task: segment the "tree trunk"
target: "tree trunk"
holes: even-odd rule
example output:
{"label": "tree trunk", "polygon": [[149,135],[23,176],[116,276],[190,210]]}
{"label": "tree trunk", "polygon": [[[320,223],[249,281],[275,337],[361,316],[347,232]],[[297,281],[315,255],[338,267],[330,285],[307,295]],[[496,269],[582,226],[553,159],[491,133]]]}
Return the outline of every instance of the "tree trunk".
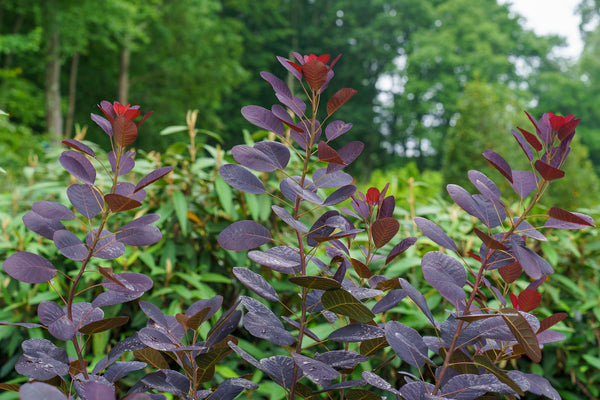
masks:
{"label": "tree trunk", "polygon": [[57,139],[61,137],[63,133],[63,123],[61,111],[60,80],[60,43],[59,34],[56,17],[56,0],[48,0],[46,3],[46,34],[48,38],[46,55],[45,94],[47,131]]}
{"label": "tree trunk", "polygon": [[70,138],[73,125],[74,112],[75,108],[76,92],[77,75],[78,71],[78,65],[80,54],[77,50],[74,55],[71,63],[71,67],[69,83],[68,102],[68,106],[67,117],[65,127],[65,138]]}
{"label": "tree trunk", "polygon": [[128,104],[128,94],[130,82],[129,81],[129,74],[130,58],[131,50],[129,46],[125,44],[121,52],[120,63],[119,76],[118,99],[119,102],[124,105]]}

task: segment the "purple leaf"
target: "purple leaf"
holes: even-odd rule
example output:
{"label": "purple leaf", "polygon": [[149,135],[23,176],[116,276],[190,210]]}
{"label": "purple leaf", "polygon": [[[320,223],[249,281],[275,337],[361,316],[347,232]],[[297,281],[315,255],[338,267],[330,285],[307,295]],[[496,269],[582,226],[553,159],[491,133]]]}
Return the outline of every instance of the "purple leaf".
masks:
{"label": "purple leaf", "polygon": [[18,326],[28,328],[28,329],[33,328],[37,328],[42,327],[42,325],[35,323],[26,323],[12,322],[0,321],[0,326]]}
{"label": "purple leaf", "polygon": [[133,220],[119,229],[119,231],[122,231],[135,228],[140,228],[150,224],[156,221],[160,218],[160,214],[147,214]]}
{"label": "purple leaf", "polygon": [[274,171],[278,168],[269,157],[264,153],[252,147],[244,145],[237,145],[232,148],[232,156],[236,161],[246,167],[256,171],[265,172],[270,172]]}
{"label": "purple leaf", "polygon": [[42,324],[48,328],[50,334],[56,338],[64,341],[71,340],[75,334],[76,328],[74,322],[70,320],[61,307],[53,301],[43,301],[38,307],[38,316]]}
{"label": "purple leaf", "polygon": [[285,82],[269,72],[264,71],[260,73],[261,77],[271,85],[275,93],[279,93],[285,96],[290,97],[292,94],[289,88]]}
{"label": "purple leaf", "polygon": [[280,185],[280,189],[283,195],[290,201],[295,202],[297,197],[310,202],[314,204],[321,205],[323,201],[317,193],[315,189],[309,189],[313,183],[309,180],[305,179],[304,183],[305,187],[302,187],[295,179],[299,177],[288,177],[281,181]]}
{"label": "purple leaf", "polygon": [[24,354],[18,360],[15,366],[15,370],[20,374],[36,380],[48,380],[57,376],[63,376],[69,374],[69,360],[66,352],[63,348],[59,348],[47,339],[29,339],[24,341],[21,345]]}
{"label": "purple leaf", "polygon": [[[136,153],[132,151],[128,151],[121,155],[118,165],[118,176],[121,176],[129,172],[134,168],[135,164],[134,157]],[[108,159],[111,166],[112,172],[115,173],[117,169],[116,157],[114,151],[110,151],[108,154]]]}
{"label": "purple leaf", "polygon": [[322,387],[328,386],[332,380],[340,376],[340,373],[328,365],[324,363],[296,353],[292,353],[292,357],[295,363],[310,380]]}
{"label": "purple leaf", "polygon": [[150,389],[154,389],[160,392],[168,392],[182,398],[186,398],[189,392],[190,382],[186,376],[176,371],[167,369],[163,369],[150,373],[143,377],[140,382],[139,382],[130,389],[130,392],[140,384],[145,392]]}
{"label": "purple leaf", "polygon": [[405,292],[408,297],[415,303],[428,318],[432,325],[437,326],[436,322],[433,318],[432,314],[427,304],[424,296],[418,291],[406,280],[402,278],[399,278],[400,283],[402,288]]}
{"label": "purple leaf", "polygon": [[65,206],[59,203],[48,201],[39,201],[33,204],[32,209],[34,212],[43,217],[52,220],[71,220],[75,218],[75,214]]}
{"label": "purple leaf", "polygon": [[259,106],[253,105],[242,107],[241,112],[245,119],[254,125],[258,127],[274,133],[280,137],[285,137],[285,131],[282,123],[271,111]]}
{"label": "purple leaf", "polygon": [[351,184],[353,181],[353,177],[350,175],[342,171],[337,171],[330,173],[327,172],[327,168],[320,168],[315,171],[312,176],[313,180],[313,184],[307,187],[308,189],[323,188],[336,188],[347,185]]}
{"label": "purple leaf", "polygon": [[455,304],[466,297],[463,287],[466,283],[467,279],[467,275],[465,269],[459,261],[450,256],[440,252],[434,251],[425,254],[422,260],[421,265],[424,278],[430,284],[445,298],[453,304]]}
{"label": "purple leaf", "polygon": [[210,310],[205,316],[204,320],[207,320],[213,316],[218,311],[221,306],[223,301],[223,296],[217,295],[209,299],[205,299],[199,300],[190,305],[185,312],[185,315],[190,318],[196,314],[200,311],[206,308],[210,308]]}
{"label": "purple leaf", "polygon": [[96,232],[90,231],[86,236],[86,243],[89,248],[93,250],[92,256],[103,259],[115,259],[121,256],[125,253],[125,248],[124,244],[117,241],[114,234],[104,229],[100,234],[100,235],[95,244],[93,243],[96,239]]}
{"label": "purple leaf", "polygon": [[[260,365],[259,369],[268,374],[276,383],[285,388],[289,388],[293,380],[294,361],[291,357],[281,356],[274,356],[260,360]],[[302,372],[297,374],[297,379],[301,378],[303,374]]]}
{"label": "purple leaf", "polygon": [[173,351],[177,348],[175,338],[173,338],[169,335],[163,330],[156,328],[149,327],[145,327],[138,332],[138,336],[139,340],[147,346],[156,350],[163,351]]}
{"label": "purple leaf", "polygon": [[89,250],[75,234],[67,230],[60,230],[55,232],[54,237],[53,235],[54,244],[58,251],[64,256],[72,260],[81,261],[85,260],[89,254]]}
{"label": "purple leaf", "polygon": [[216,400],[232,400],[238,396],[244,389],[254,390],[258,388],[258,384],[248,380],[241,378],[229,378],[224,380],[212,394],[210,394],[210,398]]}
{"label": "purple leaf", "polygon": [[530,374],[524,373],[520,371],[509,371],[510,375],[514,374],[519,376],[525,379],[529,384],[529,388],[526,390],[537,395],[542,395],[552,400],[561,400],[561,396],[559,394],[552,386],[547,379],[539,375],[535,374]]}
{"label": "purple leaf", "polygon": [[248,309],[248,313],[244,316],[243,323],[245,329],[255,337],[265,339],[277,345],[290,345],[294,343],[295,339],[289,332],[285,330],[283,325],[276,315],[264,305],[255,299],[241,295],[240,299],[243,305]]}
{"label": "purple leaf", "polygon": [[142,296],[145,292],[134,292],[122,293],[110,291],[102,293],[95,298],[91,304],[95,307],[101,307],[113,305],[120,304],[132,301]]}
{"label": "purple leaf", "polygon": [[350,123],[346,123],[340,120],[336,120],[328,124],[325,130],[325,134],[328,141],[334,140],[336,138],[344,134],[350,130],[354,126]]}
{"label": "purple leaf", "polygon": [[484,151],[483,155],[508,181],[512,183],[513,181],[512,175],[512,171],[508,163],[497,153],[489,149]]}
{"label": "purple leaf", "polygon": [[407,399],[420,399],[437,400],[441,400],[445,398],[437,396],[435,397],[430,394],[434,391],[434,385],[430,383],[419,380],[407,383],[401,387],[400,391],[402,398]]}
{"label": "purple leaf", "polygon": [[511,132],[514,137],[523,151],[526,155],[529,161],[533,161],[533,152],[531,146],[523,135],[526,134],[530,135],[529,137],[536,141],[538,140],[530,133],[519,128],[518,128],[522,133],[518,132],[513,129]]}
{"label": "purple leaf", "polygon": [[265,252],[259,251],[251,251],[247,254],[249,259],[259,264],[279,272],[291,274],[294,274],[300,271],[300,265],[301,261],[298,252],[283,246],[269,249]]}
{"label": "purple leaf", "polygon": [[446,235],[442,228],[441,228],[434,223],[425,218],[419,217],[415,217],[414,221],[417,226],[422,232],[426,236],[435,243],[450,250],[457,251],[458,249],[456,245],[452,239]]}
{"label": "purple leaf", "polygon": [[551,207],[548,214],[551,218],[556,220],[582,226],[588,226],[595,227],[594,222],[591,217],[583,214],[570,212],[561,208],[557,207]]}
{"label": "purple leaf", "polygon": [[385,263],[386,265],[390,263],[390,262],[409,248],[417,241],[417,237],[409,237],[405,239],[404,239],[399,243],[395,246],[392,249],[386,258]]}
{"label": "purple leaf", "polygon": [[302,81],[302,74],[295,68],[290,64],[290,61],[283,57],[279,56],[277,56],[277,60],[281,63],[283,67],[291,73],[294,77],[300,81]]}
{"label": "purple leaf", "polygon": [[265,244],[272,240],[272,238],[268,230],[260,224],[251,220],[242,220],[233,223],[223,230],[218,236],[218,242],[221,247],[227,250],[240,251],[252,249]]}
{"label": "purple leaf", "polygon": [[[90,323],[102,320],[104,317],[104,312],[99,308],[95,307],[90,303],[82,302],[72,304],[72,312],[73,322],[76,328],[78,329]],[[65,306],[62,311],[65,315],[69,315]]]}
{"label": "purple leaf", "polygon": [[511,185],[514,191],[518,194],[521,199],[525,199],[532,191],[536,189],[539,181],[539,177],[530,171],[519,171],[513,170],[513,181]]}
{"label": "purple leaf", "polygon": [[96,170],[90,161],[82,154],[73,150],[67,150],[60,155],[59,161],[62,166],[66,170],[72,175],[85,183],[93,185],[96,177]]}
{"label": "purple leaf", "polygon": [[487,193],[491,193],[495,199],[499,199],[501,195],[500,190],[494,182],[481,172],[476,170],[469,170],[468,175],[469,179],[474,186],[479,190],[482,195],[487,195]]}
{"label": "purple leaf", "polygon": [[102,282],[101,285],[110,291],[124,293],[139,292],[143,293],[151,289],[153,285],[152,279],[144,274],[131,272],[125,272],[123,273],[114,274],[114,277],[122,284],[118,284],[107,279]]}
{"label": "purple leaf", "polygon": [[255,144],[254,148],[260,151],[269,157],[269,158],[278,169],[283,170],[287,165],[290,159],[290,150],[284,145],[278,142],[272,141],[263,141]]}
{"label": "purple leaf", "polygon": [[450,378],[443,386],[443,393],[449,395],[458,400],[476,399],[488,392],[516,395],[516,393],[507,385],[503,383],[493,374],[484,374],[480,375],[470,374],[462,374]]}
{"label": "purple leaf", "polygon": [[459,206],[470,215],[474,216],[481,220],[482,218],[480,210],[472,195],[459,185],[450,184],[446,187],[448,193],[455,203]]}
{"label": "purple leaf", "polygon": [[235,330],[238,327],[242,314],[241,310],[234,310],[240,302],[236,302],[233,307],[223,314],[213,326],[207,335],[207,338],[205,342],[205,347],[211,348],[219,343]]}
{"label": "purple leaf", "polygon": [[235,164],[227,164],[220,167],[219,172],[220,176],[231,186],[241,191],[253,194],[260,194],[265,193],[265,186],[255,175],[242,166]]}
{"label": "purple leaf", "polygon": [[82,389],[79,389],[78,393],[80,393],[82,398],[84,398],[87,400],[115,400],[115,389],[113,385],[107,382],[105,378],[101,377],[100,376],[101,380],[95,381],[89,380],[91,381],[83,382],[79,381],[82,385]]}
{"label": "purple leaf", "polygon": [[94,187],[88,184],[72,184],[67,189],[67,195],[71,203],[79,213],[89,220],[95,217],[99,213],[101,212],[104,205],[104,201],[100,192]]}
{"label": "purple leaf", "polygon": [[268,300],[273,301],[279,301],[279,297],[273,287],[260,275],[249,270],[250,269],[239,267],[234,267],[233,272],[240,282],[249,289],[258,295]]}
{"label": "purple leaf", "polygon": [[301,222],[293,218],[289,212],[285,209],[278,206],[274,205],[270,208],[272,208],[273,212],[287,224],[298,231],[305,233],[308,232],[308,228]]}
{"label": "purple leaf", "polygon": [[588,226],[595,226],[593,219],[589,216],[581,213],[575,212],[570,213],[573,214],[582,219],[588,222],[584,225],[580,223],[566,221],[560,220],[553,218],[549,218],[543,226],[548,228],[567,229],[582,229]]}
{"label": "purple leaf", "polygon": [[316,353],[314,357],[314,360],[322,362],[328,365],[337,370],[345,370],[354,368],[357,364],[368,361],[368,358],[365,356],[357,353],[353,351],[341,350],[334,351],[328,351],[322,354]]}
{"label": "purple leaf", "polygon": [[330,173],[338,170],[346,166],[351,164],[360,154],[364,147],[364,143],[359,141],[353,141],[348,143],[338,150],[337,152],[344,162],[344,165],[329,164],[326,170]]}
{"label": "purple leaf", "polygon": [[566,337],[563,333],[555,331],[547,330],[541,332],[536,335],[538,342],[541,345],[549,343],[557,342],[562,341],[566,339]]}
{"label": "purple leaf", "polygon": [[367,371],[363,371],[361,375],[362,377],[367,383],[380,389],[388,391],[398,395],[400,395],[400,391],[396,389],[389,383],[385,380],[374,373]]}
{"label": "purple leaf", "polygon": [[416,368],[420,368],[426,363],[432,365],[436,365],[427,356],[427,347],[419,333],[414,329],[395,321],[388,321],[385,326],[385,338],[399,358]]}
{"label": "purple leaf", "polygon": [[373,306],[372,311],[375,314],[382,313],[389,310],[394,307],[406,296],[406,292],[402,289],[393,289],[385,296],[380,300]]}
{"label": "purple leaf", "polygon": [[522,267],[526,274],[532,278],[536,279],[540,278],[542,274],[541,269],[537,262],[537,260],[531,249],[527,248],[523,240],[516,235],[511,235],[511,247],[512,253]]}
{"label": "purple leaf", "polygon": [[289,97],[284,95],[280,93],[276,93],[276,97],[281,103],[287,107],[296,115],[300,118],[303,117],[306,110],[306,105],[299,97],[293,96]]}
{"label": "purple leaf", "polygon": [[162,237],[161,231],[156,227],[152,225],[146,225],[146,226],[122,230],[116,231],[116,240],[127,245],[134,246],[145,246],[154,244],[160,241]]}
{"label": "purple leaf", "polygon": [[64,225],[59,221],[45,218],[34,212],[30,211],[23,216],[23,222],[27,228],[45,238],[52,240],[55,232],[66,229]]}
{"label": "purple leaf", "polygon": [[340,328],[334,331],[329,335],[328,340],[345,343],[350,342],[361,342],[365,340],[383,337],[385,334],[383,329],[372,325],[360,323],[353,323]]}
{"label": "purple leaf", "polygon": [[141,179],[135,187],[134,193],[140,190],[156,181],[169,173],[173,170],[173,167],[163,167],[149,173],[145,177]]}
{"label": "purple leaf", "polygon": [[331,206],[342,202],[348,199],[354,194],[356,190],[356,186],[352,185],[347,185],[338,189],[329,195],[323,202],[322,206]]}
{"label": "purple leaf", "polygon": [[42,382],[33,382],[22,385],[19,389],[19,398],[22,400],[68,400],[66,396],[56,387]]}
{"label": "purple leaf", "polygon": [[499,200],[494,199],[483,195],[473,195],[472,198],[474,203],[479,211],[479,219],[490,228],[493,228],[501,225],[506,218],[507,215],[503,203]]}
{"label": "purple leaf", "polygon": [[22,282],[36,284],[50,281],[56,274],[56,268],[45,258],[33,253],[22,251],[13,254],[6,259],[3,264],[5,271],[12,277]]}
{"label": "purple leaf", "polygon": [[274,104],[271,108],[271,110],[276,117],[295,132],[300,133],[304,132],[304,130],[294,122],[291,116],[286,108],[279,104]]}
{"label": "purple leaf", "polygon": [[108,136],[112,136],[112,127],[110,123],[107,119],[96,114],[91,113],[91,118],[97,125],[101,127],[101,128]]}
{"label": "purple leaf", "polygon": [[[516,228],[515,233],[525,235],[541,241],[546,241],[547,239],[545,236],[535,229],[536,228],[524,219]],[[513,217],[513,223],[515,223],[520,219],[517,217]]]}

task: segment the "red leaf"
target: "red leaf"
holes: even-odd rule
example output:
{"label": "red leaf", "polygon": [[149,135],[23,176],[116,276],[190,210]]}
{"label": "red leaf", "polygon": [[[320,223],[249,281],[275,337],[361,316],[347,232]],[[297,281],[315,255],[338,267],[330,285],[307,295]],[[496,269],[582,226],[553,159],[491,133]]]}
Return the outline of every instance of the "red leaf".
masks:
{"label": "red leaf", "polygon": [[527,312],[531,311],[537,308],[541,301],[542,297],[540,293],[532,289],[527,288],[520,293],[518,297],[518,303],[520,310]]}
{"label": "red leaf", "polygon": [[536,129],[537,135],[540,136],[541,132],[534,118],[526,111],[525,112],[525,113]]}
{"label": "red leaf", "polygon": [[376,247],[380,248],[390,241],[394,237],[398,231],[400,226],[398,221],[394,218],[389,217],[387,218],[383,218],[375,221],[372,226],[372,230],[373,240]]}
{"label": "red leaf", "polygon": [[356,272],[360,278],[368,279],[371,278],[372,274],[368,267],[363,263],[357,259],[351,258],[350,260],[353,267]]}
{"label": "red leaf", "polygon": [[558,137],[561,142],[563,140],[572,133],[581,120],[582,119],[573,119],[566,123],[562,126],[560,128],[558,131]]}
{"label": "red leaf", "polygon": [[512,183],[513,181],[511,168],[507,162],[497,153],[489,149],[484,151],[483,155],[502,175],[506,177],[507,180]]}
{"label": "red leaf", "polygon": [[563,178],[565,174],[565,172],[559,169],[553,167],[545,163],[540,160],[537,160],[534,165],[536,170],[539,172],[543,179],[550,181],[558,179]]}
{"label": "red leaf", "polygon": [[135,140],[138,134],[138,130],[136,124],[132,121],[120,115],[115,117],[111,124],[113,132],[113,136],[117,145],[120,147],[125,147],[131,145]]}
{"label": "red leaf", "polygon": [[318,145],[318,156],[319,160],[330,163],[345,165],[344,161],[339,155],[336,150],[331,147],[325,142],[321,141]]}
{"label": "red leaf", "polygon": [[523,135],[529,144],[537,151],[542,151],[543,147],[540,141],[531,133],[519,127],[516,128],[523,134]]}
{"label": "red leaf", "polygon": [[313,90],[318,91],[327,80],[327,74],[329,70],[325,64],[318,60],[312,60],[305,63],[302,67],[302,71],[305,78],[307,82]]}
{"label": "red leaf", "polygon": [[522,272],[522,268],[520,264],[516,261],[505,266],[499,268],[498,271],[505,282],[509,284],[517,280],[520,276]]}
{"label": "red leaf", "polygon": [[501,250],[507,250],[507,247],[505,246],[500,242],[488,235],[483,232],[477,228],[473,228],[474,233],[479,237],[486,246],[487,248]]}
{"label": "red leaf", "polygon": [[594,224],[566,210],[562,209],[558,207],[551,207],[549,211],[549,217],[562,221],[578,224],[580,225],[595,226]]}
{"label": "red leaf", "polygon": [[109,193],[104,196],[104,200],[108,205],[112,212],[117,212],[130,210],[138,207],[142,205],[142,203],[138,201],[122,195],[114,193]]}
{"label": "red leaf", "polygon": [[543,331],[548,329],[559,322],[566,318],[568,314],[564,312],[560,312],[552,315],[546,318],[540,322],[540,326],[537,332],[538,334]]}
{"label": "red leaf", "polygon": [[327,104],[327,110],[328,116],[332,114],[351,98],[358,92],[351,88],[343,88],[338,90],[330,100]]}
{"label": "red leaf", "polygon": [[513,293],[509,293],[509,297],[512,304],[513,308],[518,309],[519,307],[518,298]]}

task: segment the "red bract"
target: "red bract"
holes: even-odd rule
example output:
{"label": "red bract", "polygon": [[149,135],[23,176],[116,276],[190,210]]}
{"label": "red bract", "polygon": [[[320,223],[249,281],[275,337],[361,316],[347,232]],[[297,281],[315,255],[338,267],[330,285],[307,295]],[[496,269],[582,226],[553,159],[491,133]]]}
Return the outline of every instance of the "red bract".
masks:
{"label": "red bract", "polygon": [[326,84],[331,77],[329,74],[335,64],[341,56],[341,54],[336,57],[332,62],[331,65],[327,65],[330,59],[330,55],[328,54],[317,56],[313,54],[302,56],[297,53],[293,53],[300,63],[300,65],[288,60],[287,63],[300,73],[301,77],[304,77],[313,90],[319,90],[326,85]]}
{"label": "red bract", "polygon": [[556,115],[551,112],[549,112],[549,118],[553,129],[557,131],[564,125],[570,121],[571,121],[574,117],[573,113],[567,116],[562,116]]}
{"label": "red bract", "polygon": [[[120,116],[131,121],[135,120],[141,113],[139,105],[130,106],[130,104],[124,105],[117,101],[111,104],[110,102],[106,101],[102,101],[98,106],[111,123],[115,117]],[[154,112],[150,112],[145,114],[141,120],[135,124],[138,127]]]}
{"label": "red bract", "polygon": [[376,188],[373,187],[369,188],[366,195],[367,203],[370,204],[377,204],[379,200],[380,195],[380,191]]}

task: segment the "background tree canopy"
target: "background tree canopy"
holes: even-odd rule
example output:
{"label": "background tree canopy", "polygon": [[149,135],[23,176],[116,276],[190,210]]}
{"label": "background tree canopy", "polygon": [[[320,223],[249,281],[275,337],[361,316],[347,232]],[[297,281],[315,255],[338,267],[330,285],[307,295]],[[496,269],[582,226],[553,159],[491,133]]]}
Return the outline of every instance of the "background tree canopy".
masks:
{"label": "background tree canopy", "polygon": [[[0,108],[10,113],[10,124],[29,128],[34,135],[48,132],[55,137],[74,136],[74,124],[86,124],[94,102],[109,97],[125,103],[142,103],[156,112],[145,128],[148,133],[139,146],[158,141],[166,147],[173,138],[158,135],[159,131],[170,125],[181,125],[187,109],[199,109],[198,126],[220,133],[228,149],[247,125],[238,111],[244,104],[271,104],[268,84],[255,79],[262,70],[276,70],[276,55],[288,56],[290,52],[343,55],[336,72],[338,87],[352,87],[359,91],[338,118],[352,122],[354,134],[364,139],[366,146],[362,170],[397,168],[412,160],[420,170],[444,168],[445,178],[456,176],[454,171],[462,171],[460,142],[483,148],[491,135],[508,135],[507,128],[527,110],[534,116],[546,111],[573,113],[583,121],[578,129],[588,150],[578,168],[600,168],[600,117],[594,112],[599,89],[600,59],[599,1],[583,0],[579,8],[585,47],[578,61],[556,58],[551,51],[565,42],[557,36],[540,36],[522,26],[520,17],[495,0],[376,0],[365,2],[342,0],[180,0],[106,0],[98,3],[69,0],[4,0],[0,6]],[[2,128],[0,135],[7,136],[11,130]]]}

